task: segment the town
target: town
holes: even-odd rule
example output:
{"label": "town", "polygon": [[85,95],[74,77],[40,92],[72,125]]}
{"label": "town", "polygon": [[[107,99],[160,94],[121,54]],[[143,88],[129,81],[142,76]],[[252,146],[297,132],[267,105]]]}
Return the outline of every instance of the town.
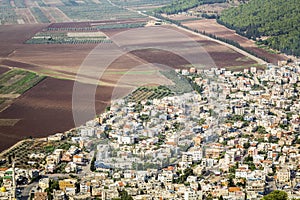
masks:
{"label": "town", "polygon": [[[300,198],[300,104],[299,100],[300,80],[300,62],[293,63],[280,63],[276,66],[269,64],[265,70],[254,67],[234,72],[224,68],[198,69],[193,68],[176,70],[177,75],[187,80],[193,88],[193,92],[169,95],[159,99],[144,99],[138,102],[126,97],[112,102],[105,112],[83,125],[64,133],[58,133],[43,139],[29,139],[30,142],[37,140],[43,144],[56,144],[44,151],[28,152],[27,168],[20,168],[12,157],[1,160],[0,177],[0,199],[73,199],[132,199],[136,200],[153,199],[182,199],[187,200],[214,199],[243,200],[261,199],[272,191],[282,191],[291,199]],[[37,166],[35,160],[41,161]]]}

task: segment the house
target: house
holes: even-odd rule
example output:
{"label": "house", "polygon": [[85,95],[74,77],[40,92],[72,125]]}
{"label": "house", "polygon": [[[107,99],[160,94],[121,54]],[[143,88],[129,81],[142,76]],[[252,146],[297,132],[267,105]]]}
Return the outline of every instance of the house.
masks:
{"label": "house", "polygon": [[60,180],[59,182],[59,186],[60,190],[64,191],[66,193],[73,193],[71,194],[75,193],[77,180],[75,179],[63,179],[65,180]]}

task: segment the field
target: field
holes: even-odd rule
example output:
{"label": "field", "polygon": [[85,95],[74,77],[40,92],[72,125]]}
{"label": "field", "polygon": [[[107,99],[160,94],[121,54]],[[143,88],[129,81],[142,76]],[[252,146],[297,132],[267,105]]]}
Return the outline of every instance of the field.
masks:
{"label": "field", "polygon": [[[46,141],[43,139],[26,139],[18,143],[12,147],[11,146],[10,151],[5,151],[1,153],[0,154],[0,159],[5,159],[8,161],[4,164],[0,166],[1,167],[8,167],[11,165],[10,161],[14,160],[16,166],[22,168],[29,169],[33,166],[38,169],[44,164],[39,161],[42,159],[49,153],[53,152],[54,148],[55,147],[67,150],[72,145],[76,146],[76,144],[71,142],[70,141],[70,137],[73,135],[71,131],[68,137],[68,141],[65,140],[61,141],[52,142],[50,141]],[[40,158],[38,157],[31,157],[31,154],[33,154],[41,156]]]}
{"label": "field", "polygon": [[[20,119],[14,126],[0,126],[0,134],[1,138],[0,147],[1,150],[7,148],[22,139],[30,137],[41,137],[58,132],[66,131],[74,127],[74,124],[72,114],[72,99],[73,81],[50,78],[47,78],[41,82],[30,90],[25,93],[17,99],[7,108],[0,113],[0,119]],[[103,86],[98,88],[96,95],[96,107],[98,112],[103,111],[109,102],[113,88],[111,87]]]}
{"label": "field", "polygon": [[215,19],[202,19],[204,20],[200,20],[186,21],[182,22],[183,25],[193,29],[195,29],[199,31],[204,31],[207,33],[216,35],[218,37],[229,39],[237,42],[243,47],[252,51],[256,54],[260,56],[265,58],[272,63],[277,64],[279,60],[284,60],[288,59],[284,56],[279,54],[270,53],[270,51],[265,50],[256,46],[254,41],[250,40],[235,33],[235,31],[229,29],[217,23]]}
{"label": "field", "polygon": [[[45,78],[42,76],[38,76],[37,74],[30,72],[22,70],[11,70],[9,71],[4,73],[0,75],[0,111],[4,109],[8,106],[17,98],[22,94],[33,87],[37,84],[42,80]],[[15,120],[4,119],[0,119],[0,125],[4,125],[6,126],[13,125],[17,122],[12,122]]]}
{"label": "field", "polygon": [[173,93],[170,89],[164,86],[160,86],[156,87],[141,87],[132,92],[128,97],[129,102],[130,101],[139,102],[145,100],[161,99],[161,98],[172,95]]}
{"label": "field", "polygon": [[112,0],[112,2],[118,5],[124,6],[132,8],[133,7],[144,7],[151,6],[149,7],[156,6],[162,6],[168,4],[172,2],[172,0]]}
{"label": "field", "polygon": [[[126,31],[132,30],[127,26],[121,24],[144,24],[148,19],[136,19],[108,20],[88,22],[72,22],[35,25],[10,25],[0,26],[0,43],[1,55],[0,64],[6,68],[0,68],[0,73],[4,73],[8,67],[33,71],[41,76],[48,76],[46,78],[17,98],[12,100],[7,107],[0,112],[0,150],[7,148],[23,138],[34,137],[41,137],[58,132],[62,132],[74,127],[72,112],[72,95],[74,80],[79,68],[90,53],[98,44],[85,43],[69,44],[27,44],[26,41],[44,32],[57,34],[64,33],[64,37],[72,37],[79,38],[84,36],[97,38],[102,31],[108,38],[113,38]],[[102,84],[97,88],[96,103],[97,113],[102,112],[109,103],[112,98],[123,97],[141,86],[167,84],[171,91],[176,80],[168,77],[169,73],[164,76],[160,74],[161,69],[157,64],[167,65],[168,69],[175,68],[183,68],[190,65],[188,61],[171,51],[152,48],[141,48],[127,53],[114,60],[104,72],[98,83]],[[166,24],[163,28],[170,29],[189,36],[200,44],[210,56],[217,67],[244,66],[248,67],[256,64],[256,62],[227,47]],[[133,42],[139,42],[144,45],[154,46],[161,42],[168,46],[172,45],[181,46],[186,41],[171,37],[173,35],[165,35],[163,39],[157,40],[152,35],[160,35],[160,29],[153,28],[151,32],[136,36],[138,40],[131,40],[133,46],[139,45]],[[89,83],[96,77],[86,77],[86,85],[90,87]],[[102,47],[109,47],[110,43],[102,43]],[[167,91],[161,93],[156,97],[167,95]],[[95,61],[92,65],[102,70]],[[192,56],[196,52],[190,52]]]}
{"label": "field", "polygon": [[[107,0],[84,0],[80,1],[68,0],[25,0],[27,1],[19,0],[2,0],[0,6],[0,24],[27,24],[64,22],[68,22],[72,21],[74,22],[87,21],[108,20],[117,19],[140,18],[144,18],[144,16],[136,12],[128,10],[112,3]],[[156,4],[159,2],[157,0]]]}
{"label": "field", "polygon": [[112,42],[107,38],[107,36],[100,32],[57,32],[59,31],[54,32],[46,31],[42,31],[33,36],[31,39],[26,41],[27,44],[83,44],[92,43],[96,44],[101,43],[108,43]]}

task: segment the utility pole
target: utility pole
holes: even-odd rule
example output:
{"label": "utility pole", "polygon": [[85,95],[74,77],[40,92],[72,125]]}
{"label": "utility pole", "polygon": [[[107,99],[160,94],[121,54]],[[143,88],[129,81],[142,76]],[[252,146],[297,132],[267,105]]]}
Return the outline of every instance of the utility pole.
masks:
{"label": "utility pole", "polygon": [[13,183],[11,193],[11,197],[13,200],[16,199],[16,187],[15,172],[15,163],[13,160],[12,167],[12,171],[13,169],[12,174],[12,183],[13,181],[12,185]]}

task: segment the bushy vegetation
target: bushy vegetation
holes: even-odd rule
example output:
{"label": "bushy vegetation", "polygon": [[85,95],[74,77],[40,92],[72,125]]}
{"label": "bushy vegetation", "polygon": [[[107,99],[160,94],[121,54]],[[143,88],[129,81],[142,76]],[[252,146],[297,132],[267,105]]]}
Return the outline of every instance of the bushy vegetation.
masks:
{"label": "bushy vegetation", "polygon": [[172,4],[165,6],[161,8],[156,9],[155,12],[160,13],[172,14],[176,14],[180,12],[185,12],[190,9],[196,7],[200,5],[205,4],[222,3],[227,1],[225,0],[177,0],[179,1],[174,1]]}
{"label": "bushy vegetation", "polygon": [[240,6],[223,11],[218,22],[232,29],[236,30],[236,32],[246,37],[256,39],[262,36],[268,36],[268,38],[263,40],[259,39],[259,44],[264,44],[270,47],[281,51],[282,52],[299,56],[300,54],[300,30],[299,26],[300,10],[299,1],[293,0],[253,0],[248,2],[250,3],[240,5]]}
{"label": "bushy vegetation", "polygon": [[171,71],[161,71],[162,74],[167,78],[171,80],[174,84],[175,85],[169,85],[165,87],[167,87],[173,92],[178,95],[194,91],[188,80],[183,76],[177,73],[173,70],[169,70]]}
{"label": "bushy vegetation", "polygon": [[157,87],[141,87],[137,89],[128,96],[129,100],[132,101],[139,102],[143,100],[161,99],[162,98],[168,96],[173,95],[173,93],[170,89],[165,86],[159,86]]}
{"label": "bushy vegetation", "polygon": [[288,196],[286,192],[284,191],[274,190],[274,191],[267,195],[262,198],[262,200],[287,200],[288,198]]}

